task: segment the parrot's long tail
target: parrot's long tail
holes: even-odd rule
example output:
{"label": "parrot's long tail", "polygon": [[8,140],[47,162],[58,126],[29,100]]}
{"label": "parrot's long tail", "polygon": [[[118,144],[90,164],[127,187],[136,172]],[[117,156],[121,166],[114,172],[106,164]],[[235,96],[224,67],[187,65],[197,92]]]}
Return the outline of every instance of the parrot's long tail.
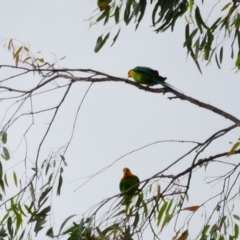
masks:
{"label": "parrot's long tail", "polygon": [[159,79],[154,79],[157,83],[161,84],[163,87],[168,88],[169,88],[178,92],[182,93],[184,92],[182,92],[176,88],[174,87],[170,84],[166,82]]}
{"label": "parrot's long tail", "polygon": [[164,83],[167,85],[165,86],[174,90],[183,94],[184,93],[171,85],[167,83]]}

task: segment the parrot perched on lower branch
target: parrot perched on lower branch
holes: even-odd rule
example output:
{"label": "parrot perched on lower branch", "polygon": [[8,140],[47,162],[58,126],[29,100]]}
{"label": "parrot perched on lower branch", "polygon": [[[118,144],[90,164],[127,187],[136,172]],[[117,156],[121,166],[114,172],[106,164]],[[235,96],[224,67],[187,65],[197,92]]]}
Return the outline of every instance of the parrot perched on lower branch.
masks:
{"label": "parrot perched on lower branch", "polygon": [[110,4],[112,0],[98,0],[97,3],[98,6],[100,10],[101,11],[105,10],[109,5]]}
{"label": "parrot perched on lower branch", "polygon": [[125,199],[125,204],[128,205],[131,201],[132,197],[137,193],[139,184],[140,183],[139,178],[135,175],[132,174],[129,168],[124,168],[123,171],[123,176],[120,182],[119,188]]}
{"label": "parrot perched on lower branch", "polygon": [[178,91],[178,90],[174,88],[174,87],[164,81],[168,78],[160,76],[157,70],[154,70],[150,68],[138,66],[133,69],[131,69],[128,73],[128,77],[130,77],[134,79],[137,83],[144,84],[150,86],[161,84],[164,88],[168,88],[173,89]]}

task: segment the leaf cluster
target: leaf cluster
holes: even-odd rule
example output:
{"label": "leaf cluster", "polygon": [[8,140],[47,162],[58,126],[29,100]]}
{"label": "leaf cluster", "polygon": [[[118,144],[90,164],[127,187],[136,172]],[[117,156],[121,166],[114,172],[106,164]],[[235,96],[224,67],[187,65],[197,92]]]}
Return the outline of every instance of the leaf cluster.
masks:
{"label": "leaf cluster", "polygon": [[[204,11],[209,10],[204,8],[204,3],[200,6],[197,5],[194,0],[180,0],[182,1],[170,0],[167,1],[163,0],[130,0],[124,1],[120,0],[116,0],[103,12],[99,12],[100,16],[90,18],[91,21],[96,21],[93,23],[101,22],[105,25],[108,24],[111,17],[116,26],[119,26],[119,29],[113,38],[113,42],[111,46],[115,43],[120,33],[121,27],[120,23],[123,21],[127,26],[132,21],[137,30],[146,13],[147,6],[153,6],[151,24],[152,22],[152,27],[156,33],[162,33],[170,28],[173,32],[177,22],[181,19],[185,19],[185,39],[183,45],[187,50],[187,54],[191,56],[199,71],[202,72],[199,62],[199,59],[205,61],[207,65],[211,62],[213,55],[218,68],[220,68],[223,61],[224,44],[226,40],[231,39],[231,53],[230,57],[235,60],[235,66],[238,70],[240,67],[240,34],[239,30],[240,22],[240,15],[238,11],[239,4],[235,2],[230,2],[223,6],[220,12],[214,12],[218,17],[209,23],[208,22],[215,6],[214,5],[208,17],[202,17]],[[105,36],[102,35],[98,37],[94,51],[97,52],[101,49],[110,37],[112,26]]]}

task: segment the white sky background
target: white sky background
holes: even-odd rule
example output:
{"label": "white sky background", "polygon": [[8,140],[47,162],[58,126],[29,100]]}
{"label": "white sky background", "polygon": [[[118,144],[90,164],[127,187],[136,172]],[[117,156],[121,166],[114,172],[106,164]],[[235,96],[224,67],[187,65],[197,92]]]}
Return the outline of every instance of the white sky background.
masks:
{"label": "white sky background", "polygon": [[[169,94],[164,95],[145,92],[123,83],[107,82],[93,85],[85,99],[79,114],[73,140],[66,155],[68,166],[64,170],[63,176],[64,180],[61,197],[54,198],[54,217],[56,224],[55,230],[59,230],[59,226],[70,214],[81,214],[94,204],[103,199],[119,193],[119,182],[122,175],[122,168],[127,166],[142,180],[148,178],[174,161],[194,145],[188,144],[173,144],[167,143],[157,144],[123,158],[106,171],[94,178],[80,189],[75,191],[83,182],[80,178],[88,176],[108,165],[123,155],[133,150],[156,141],[165,140],[183,140],[204,141],[212,134],[221,129],[233,125],[230,121],[209,111],[195,106],[186,101],[174,100],[168,100]],[[105,30],[101,22],[89,29],[89,22],[84,20],[97,13],[95,0],[59,1],[1,1],[0,14],[0,28],[1,38],[7,39],[14,38],[24,43],[29,43],[32,53],[42,51],[40,56],[50,63],[55,59],[54,53],[60,58],[67,55],[65,59],[60,62],[60,67],[73,68],[88,68],[101,71],[114,76],[126,78],[128,70],[137,66],[147,66],[158,70],[161,76],[166,76],[169,83],[186,94],[203,102],[211,104],[239,118],[240,112],[238,107],[240,86],[239,75],[233,68],[235,62],[230,60],[229,53],[224,52],[224,63],[220,71],[213,60],[212,65],[206,68],[202,65],[202,76],[191,59],[186,60],[186,51],[183,47],[184,35],[184,19],[176,25],[174,33],[168,31],[163,34],[155,34],[150,27],[152,18],[145,18],[136,33],[132,24],[127,29],[122,22],[122,31],[115,45],[110,48],[111,40],[119,28],[114,29],[108,41],[101,51],[97,54],[93,51],[97,37]],[[76,83],[71,90],[71,95],[67,98],[47,139],[42,150],[40,160],[44,160],[52,149],[60,147],[67,142],[70,136],[75,113],[89,84],[85,83]],[[209,172],[199,171],[193,179],[196,188],[191,190],[194,194],[190,196],[190,202],[185,206],[199,205],[214,191],[211,184],[207,186],[202,179],[206,176],[215,176],[225,169],[215,169],[211,166]],[[49,115],[35,117],[36,123],[29,133],[28,152],[29,161],[35,161],[37,145],[43,131],[47,126]],[[239,136],[238,130],[232,132],[201,154],[202,158],[228,151],[231,147],[230,142],[235,142]],[[9,136],[8,148],[11,152],[15,150],[21,137],[23,125],[27,122],[20,121],[8,132]],[[50,93],[46,97],[34,99],[34,111],[53,102],[60,96]],[[14,81],[14,88],[29,89],[29,81],[36,82],[37,78],[23,78],[21,83]],[[192,158],[188,158],[167,174],[176,174],[191,164]],[[0,54],[0,64],[14,64],[11,54],[5,51]],[[24,143],[12,157],[14,164],[23,160],[25,147]],[[165,232],[167,240],[174,235],[172,227]],[[221,1],[220,8],[225,5],[229,1]],[[0,111],[1,115],[6,110],[2,108]],[[11,75],[11,70],[5,74]],[[16,172],[20,169],[15,168]]]}

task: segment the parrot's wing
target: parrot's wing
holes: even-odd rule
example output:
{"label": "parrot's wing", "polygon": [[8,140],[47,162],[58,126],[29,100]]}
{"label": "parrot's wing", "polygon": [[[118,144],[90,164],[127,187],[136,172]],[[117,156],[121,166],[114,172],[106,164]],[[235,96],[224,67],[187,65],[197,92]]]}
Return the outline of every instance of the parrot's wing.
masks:
{"label": "parrot's wing", "polygon": [[124,185],[123,179],[121,179],[119,186],[120,191],[123,192],[124,190],[123,191]]}
{"label": "parrot's wing", "polygon": [[138,66],[133,69],[133,70],[137,72],[147,74],[154,77],[159,77],[159,74],[157,70],[154,70],[150,68],[146,67],[144,67]]}
{"label": "parrot's wing", "polygon": [[151,79],[157,83],[157,84],[161,84],[162,86],[170,88],[176,91],[181,92],[170,84],[165,82],[165,81],[167,78],[160,76],[157,70],[154,70],[150,68],[146,67],[136,66],[138,67],[134,68],[134,71],[141,73],[147,74],[153,78]]}
{"label": "parrot's wing", "polygon": [[134,193],[138,188],[140,180],[139,179],[136,175],[133,175],[131,179],[131,188],[132,192],[131,190],[132,194],[134,194]]}
{"label": "parrot's wing", "polygon": [[[166,88],[169,88],[178,92],[183,93],[168,83],[167,83],[164,81],[168,78],[160,76],[157,70],[154,70],[150,68],[141,66],[138,66],[131,70],[129,70],[141,75],[141,73],[143,78],[144,78],[148,77],[151,81],[151,85],[156,85],[152,82],[156,82],[154,83],[159,84]],[[133,77],[135,81],[139,82],[142,83],[136,79]]]}
{"label": "parrot's wing", "polygon": [[138,183],[140,182],[139,178],[135,175],[134,174],[135,182]]}

